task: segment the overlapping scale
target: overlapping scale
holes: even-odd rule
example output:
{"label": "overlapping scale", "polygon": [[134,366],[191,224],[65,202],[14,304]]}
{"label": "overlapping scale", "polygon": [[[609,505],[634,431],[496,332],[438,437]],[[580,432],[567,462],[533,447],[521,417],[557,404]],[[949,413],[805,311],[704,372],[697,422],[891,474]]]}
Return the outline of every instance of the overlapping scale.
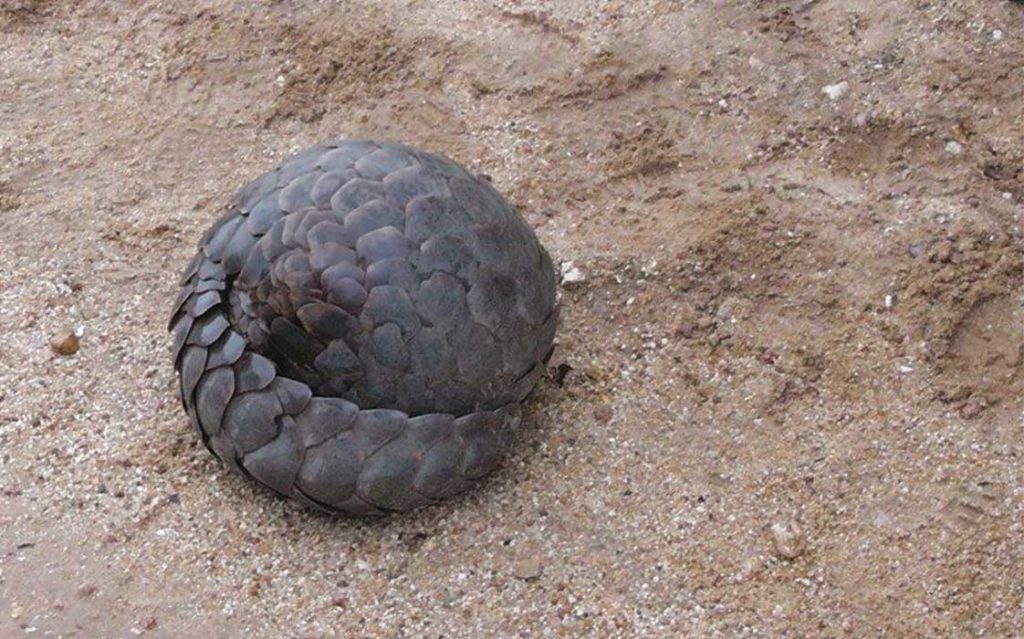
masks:
{"label": "overlapping scale", "polygon": [[529,227],[487,181],[476,179],[451,160],[390,142],[338,141],[304,150],[241,189],[201,241],[197,254],[184,271],[170,324],[182,403],[207,447],[233,469],[307,506],[362,515],[413,509],[460,492],[498,466],[519,423],[519,404],[534,386],[551,351],[558,315],[553,264]]}

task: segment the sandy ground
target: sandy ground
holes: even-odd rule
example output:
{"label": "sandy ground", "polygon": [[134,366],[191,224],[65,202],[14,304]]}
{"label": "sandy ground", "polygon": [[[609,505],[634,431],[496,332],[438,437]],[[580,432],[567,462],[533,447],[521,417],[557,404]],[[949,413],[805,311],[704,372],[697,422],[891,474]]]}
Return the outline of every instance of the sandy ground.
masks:
{"label": "sandy ground", "polygon": [[[0,0],[0,636],[83,637],[857,637],[1019,637],[1024,620],[1024,4],[998,0],[499,1],[419,0],[377,3]],[[314,515],[230,475],[197,443],[176,401],[165,324],[178,270],[233,189],[300,147],[338,135],[391,138],[447,154],[485,174],[520,207],[558,261],[571,261],[583,278],[565,286],[559,359],[530,402],[531,420],[506,468],[478,491],[450,503],[386,521],[365,522]],[[50,344],[76,328],[83,332],[78,353],[62,357]]]}

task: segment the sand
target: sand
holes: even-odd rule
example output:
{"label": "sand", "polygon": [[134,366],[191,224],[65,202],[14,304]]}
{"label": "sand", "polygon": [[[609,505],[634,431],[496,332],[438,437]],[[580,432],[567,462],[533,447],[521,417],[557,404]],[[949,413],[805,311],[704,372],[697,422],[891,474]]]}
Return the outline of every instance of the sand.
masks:
{"label": "sand", "polygon": [[[1024,623],[1024,4],[1001,1],[564,1],[204,2],[7,0],[0,10],[0,637],[363,637],[1013,637]],[[529,421],[504,469],[471,494],[413,514],[370,522],[312,514],[230,474],[198,443],[176,399],[165,326],[179,271],[233,189],[304,146],[337,136],[388,138],[444,153],[484,174],[520,208],[566,273],[558,357],[529,402]]]}

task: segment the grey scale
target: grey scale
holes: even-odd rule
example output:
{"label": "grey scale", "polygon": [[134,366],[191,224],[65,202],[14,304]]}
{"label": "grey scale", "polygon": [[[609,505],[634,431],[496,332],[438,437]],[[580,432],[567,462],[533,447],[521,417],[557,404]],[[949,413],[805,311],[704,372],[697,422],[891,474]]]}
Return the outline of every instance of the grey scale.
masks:
{"label": "grey scale", "polygon": [[206,447],[235,471],[312,508],[358,514],[380,514],[417,508],[459,493],[496,468],[508,450],[521,420],[521,403],[535,385],[551,352],[558,319],[555,272],[550,258],[527,223],[488,183],[446,158],[390,142],[342,140],[307,148],[240,189],[200,242],[196,256],[184,271],[170,326],[183,406]]}

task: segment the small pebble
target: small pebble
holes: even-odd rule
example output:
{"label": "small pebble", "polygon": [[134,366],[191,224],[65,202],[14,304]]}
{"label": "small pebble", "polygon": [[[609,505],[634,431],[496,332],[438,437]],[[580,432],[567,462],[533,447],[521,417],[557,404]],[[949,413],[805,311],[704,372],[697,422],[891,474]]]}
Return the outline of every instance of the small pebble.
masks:
{"label": "small pebble", "polygon": [[951,140],[945,145],[945,150],[949,153],[953,155],[960,155],[963,151],[963,146],[955,140]]}
{"label": "small pebble", "polygon": [[53,351],[58,354],[64,356],[72,355],[78,352],[80,345],[80,341],[78,336],[74,331],[70,331],[62,336],[57,336],[50,340],[50,344]]}
{"label": "small pebble", "polygon": [[794,560],[803,554],[806,549],[806,539],[802,529],[795,520],[790,519],[786,521],[779,521],[772,524],[770,528],[770,532],[775,553],[778,557],[788,560]]}
{"label": "small pebble", "polygon": [[603,404],[594,409],[594,416],[598,421],[602,422],[606,422],[610,421],[613,416],[613,410],[608,406]]}
{"label": "small pebble", "polygon": [[822,92],[828,96],[830,100],[835,101],[839,99],[849,91],[850,85],[846,80],[841,82],[823,87]]}
{"label": "small pebble", "polygon": [[685,317],[680,320],[675,329],[674,334],[679,337],[687,338],[691,338],[697,330],[697,323],[695,319],[691,317]]}
{"label": "small pebble", "polygon": [[562,284],[568,286],[585,282],[586,278],[585,274],[571,261],[561,263],[561,268]]}
{"label": "small pebble", "polygon": [[698,319],[696,324],[697,328],[704,330],[713,327],[716,323],[716,318],[709,316],[703,316]]}
{"label": "small pebble", "polygon": [[972,419],[980,415],[983,410],[983,406],[979,403],[973,400],[967,402],[961,407],[959,412],[961,417],[964,419]]}
{"label": "small pebble", "polygon": [[539,578],[542,571],[540,561],[535,557],[528,557],[518,561],[514,567],[513,573],[516,578],[526,581],[533,581]]}

